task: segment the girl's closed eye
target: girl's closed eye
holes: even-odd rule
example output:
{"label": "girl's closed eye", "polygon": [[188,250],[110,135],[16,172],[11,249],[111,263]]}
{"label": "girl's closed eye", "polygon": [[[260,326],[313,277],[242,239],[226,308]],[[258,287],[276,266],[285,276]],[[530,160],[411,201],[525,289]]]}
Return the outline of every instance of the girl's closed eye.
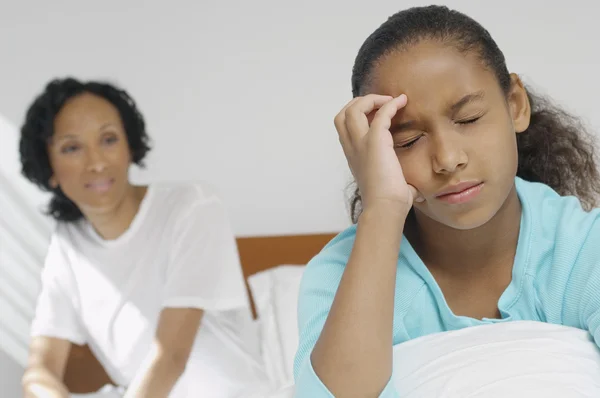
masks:
{"label": "girl's closed eye", "polygon": [[479,114],[473,116],[457,120],[455,123],[463,125],[466,125],[475,123],[481,119],[484,115],[485,114]]}
{"label": "girl's closed eye", "polygon": [[395,144],[394,147],[396,148],[403,149],[407,149],[412,147],[413,146],[420,140],[421,136],[418,136],[414,138],[407,141],[400,142]]}
{"label": "girl's closed eye", "polygon": [[466,124],[471,124],[476,122],[480,118],[472,118],[474,119],[462,120],[457,122],[457,123],[465,125]]}

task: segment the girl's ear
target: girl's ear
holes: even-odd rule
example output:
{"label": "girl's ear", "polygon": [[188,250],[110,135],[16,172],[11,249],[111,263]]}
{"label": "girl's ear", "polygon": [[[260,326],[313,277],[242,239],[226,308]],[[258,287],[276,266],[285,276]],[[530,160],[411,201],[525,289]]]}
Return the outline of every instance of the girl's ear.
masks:
{"label": "girl's ear", "polygon": [[527,92],[521,80],[518,75],[513,73],[511,76],[511,88],[507,98],[509,109],[513,123],[514,128],[516,133],[524,132],[528,127],[530,123],[531,113],[531,108]]}

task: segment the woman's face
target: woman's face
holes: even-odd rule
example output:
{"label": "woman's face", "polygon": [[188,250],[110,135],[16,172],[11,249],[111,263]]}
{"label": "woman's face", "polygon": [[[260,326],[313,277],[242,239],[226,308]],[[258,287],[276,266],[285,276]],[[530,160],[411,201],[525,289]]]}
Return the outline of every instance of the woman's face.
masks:
{"label": "woman's face", "polygon": [[[502,90],[494,74],[484,65],[476,54],[460,53],[451,46],[432,41],[421,41],[411,47],[385,55],[375,66],[365,92],[395,96],[407,94],[408,104],[393,118],[391,129],[397,154],[407,182],[416,188],[424,200],[414,204],[416,213],[457,229],[470,229],[482,225],[491,219],[501,207],[513,188],[517,167],[516,133],[524,131],[529,123],[529,105],[526,92],[518,78],[514,76],[508,97]],[[461,197],[439,195],[445,191],[461,189],[475,185],[474,194]]]}
{"label": "woman's face", "polygon": [[83,93],[67,101],[54,119],[54,133],[48,144],[48,153],[53,174],[50,181],[52,188],[60,187],[64,194],[77,205],[84,214],[108,212],[116,208],[124,198],[129,187],[128,172],[131,161],[131,156],[124,127],[118,111],[110,102],[99,96],[88,93]]}

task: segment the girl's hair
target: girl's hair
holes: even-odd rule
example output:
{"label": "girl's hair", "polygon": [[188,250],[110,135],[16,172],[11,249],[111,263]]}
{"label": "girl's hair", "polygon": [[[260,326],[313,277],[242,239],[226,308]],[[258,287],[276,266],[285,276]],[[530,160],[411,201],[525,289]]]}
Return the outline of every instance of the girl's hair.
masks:
{"label": "girl's hair", "polygon": [[47,213],[58,221],[70,222],[79,220],[83,216],[79,208],[64,194],[60,188],[55,189],[50,186],[49,180],[53,174],[47,151],[48,140],[54,135],[54,120],[57,114],[68,100],[84,93],[90,93],[101,97],[110,102],[118,111],[125,130],[133,163],[143,167],[143,160],[150,149],[149,138],[146,133],[144,120],[137,108],[134,101],[127,92],[112,85],[100,82],[81,82],[72,78],[51,80],[47,85],[44,91],[34,101],[27,111],[25,121],[21,129],[20,146],[20,156],[22,167],[22,174],[29,180],[45,191],[53,192],[53,195],[48,206]]}
{"label": "girl's hair", "polygon": [[[597,196],[600,192],[600,180],[596,160],[593,136],[587,132],[580,120],[561,109],[546,98],[534,94],[531,90],[527,89],[532,111],[530,124],[526,131],[517,135],[518,155],[518,165],[517,176],[529,181],[547,184],[562,195],[573,195],[579,198],[584,208],[589,209],[596,205]],[[474,52],[495,75],[505,94],[510,91],[511,80],[503,54],[487,30],[472,18],[443,6],[429,6],[406,9],[392,16],[367,38],[361,47],[355,60],[351,78],[353,97],[362,95],[362,91],[369,83],[373,69],[382,58],[392,52],[405,49],[424,39],[434,40],[453,46],[460,52]],[[361,197],[357,187],[350,201],[351,219],[356,223],[361,211]]]}

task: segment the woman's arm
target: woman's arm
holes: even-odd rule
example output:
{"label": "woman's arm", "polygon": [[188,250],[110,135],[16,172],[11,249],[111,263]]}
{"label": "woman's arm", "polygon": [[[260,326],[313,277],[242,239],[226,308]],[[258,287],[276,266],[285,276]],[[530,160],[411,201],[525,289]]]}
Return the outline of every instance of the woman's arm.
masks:
{"label": "woman's arm", "polygon": [[31,342],[30,347],[29,363],[22,379],[23,392],[25,398],[69,398],[69,393],[66,387],[62,382],[67,360],[71,347],[71,343],[67,340],[48,337],[34,337]]}
{"label": "woman's arm", "polygon": [[[82,345],[86,343],[86,333],[81,321],[80,315],[74,304],[77,293],[77,288],[70,269],[70,260],[67,252],[63,232],[63,225],[59,223],[57,230],[53,233],[41,273],[41,290],[37,298],[35,313],[30,329],[31,337],[29,363],[23,378],[23,386],[26,397],[47,396],[68,397],[68,390],[63,381],[65,371],[72,344]],[[38,392],[43,388],[48,389],[48,395]]]}
{"label": "woman's arm", "polygon": [[175,384],[184,371],[204,312],[200,309],[184,308],[165,308],[161,312],[157,328],[155,341],[151,350],[128,389],[125,398],[164,398],[168,397]]}
{"label": "woman's arm", "polygon": [[362,214],[358,223],[356,238],[353,249],[322,332],[311,355],[311,360],[315,372],[335,397],[378,397],[391,378],[392,371],[393,319],[396,270],[400,243],[406,214],[397,210],[380,207],[369,209]]}
{"label": "woman's arm", "polygon": [[246,289],[236,247],[235,236],[231,230],[225,207],[210,186],[194,186],[195,197],[193,204],[186,205],[175,224],[171,238],[170,259],[167,267],[161,312],[156,332],[156,338],[152,349],[134,378],[126,394],[126,398],[137,397],[152,398],[157,397],[167,397],[184,370],[205,310],[226,310],[246,307],[248,303]]}

